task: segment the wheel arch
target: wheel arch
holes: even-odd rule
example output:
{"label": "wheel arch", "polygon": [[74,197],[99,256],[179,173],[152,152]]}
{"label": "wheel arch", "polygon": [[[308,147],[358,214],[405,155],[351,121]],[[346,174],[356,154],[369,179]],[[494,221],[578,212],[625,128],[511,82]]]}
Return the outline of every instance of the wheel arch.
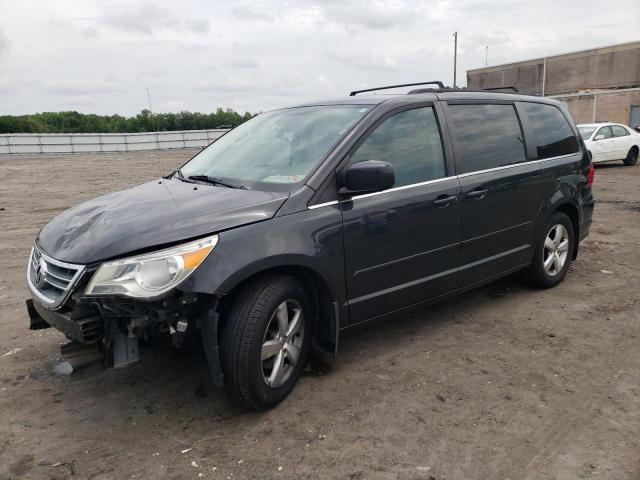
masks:
{"label": "wheel arch", "polygon": [[340,315],[336,300],[337,296],[332,291],[326,279],[316,270],[302,262],[289,258],[285,263],[261,262],[257,265],[253,265],[239,272],[220,286],[220,300],[217,308],[221,318],[218,335],[220,335],[225,325],[225,315],[233,304],[237,293],[246,285],[261,276],[278,274],[291,276],[301,281],[311,296],[316,313],[312,347],[312,352],[333,354],[337,353],[338,334],[340,323]]}
{"label": "wheel arch", "polygon": [[572,257],[574,261],[577,257],[579,245],[580,231],[580,214],[577,206],[570,202],[566,202],[558,205],[556,207],[551,213],[551,215],[556,212],[560,212],[564,213],[568,216],[571,221],[574,231],[574,237],[573,241],[574,245]]}

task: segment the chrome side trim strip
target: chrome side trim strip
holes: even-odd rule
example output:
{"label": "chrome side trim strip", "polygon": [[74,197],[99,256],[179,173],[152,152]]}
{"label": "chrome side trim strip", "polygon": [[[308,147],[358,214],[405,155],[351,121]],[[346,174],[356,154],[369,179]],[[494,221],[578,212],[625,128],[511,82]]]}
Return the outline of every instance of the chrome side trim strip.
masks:
{"label": "chrome side trim strip", "polygon": [[307,207],[309,209],[313,209],[336,204],[346,201],[369,197],[393,192],[440,182],[453,179],[457,179],[491,172],[514,168],[526,165],[533,165],[556,160],[566,158],[580,154],[580,151],[577,152],[553,157],[506,165],[457,175],[445,177],[441,178],[393,188],[377,192],[353,196],[346,200],[340,201],[336,200],[319,204],[312,205]]}
{"label": "chrome side trim strip", "polygon": [[339,202],[338,200],[334,200],[334,201],[327,202],[319,204],[308,206],[308,209],[315,209],[327,206],[334,205],[338,204]]}
{"label": "chrome side trim strip", "polygon": [[488,169],[480,170],[461,174],[457,175],[457,178],[462,178],[475,175],[508,169],[519,167],[519,166],[539,164],[550,161],[564,158],[572,156],[579,154],[579,151],[574,153],[543,159],[534,160],[501,166]]}
{"label": "chrome side trim strip", "polygon": [[426,185],[438,183],[449,180],[455,179],[455,176],[448,177],[444,177],[436,179],[418,183],[396,187],[389,189],[381,191],[358,195],[351,197],[350,200],[355,200],[357,199],[370,197],[379,195],[403,190]]}
{"label": "chrome side trim strip", "polygon": [[476,175],[487,173],[515,168],[521,166],[525,166],[539,164],[545,160],[532,160],[534,161],[523,162],[496,167],[493,168],[469,172],[457,175],[458,178],[463,178]]}

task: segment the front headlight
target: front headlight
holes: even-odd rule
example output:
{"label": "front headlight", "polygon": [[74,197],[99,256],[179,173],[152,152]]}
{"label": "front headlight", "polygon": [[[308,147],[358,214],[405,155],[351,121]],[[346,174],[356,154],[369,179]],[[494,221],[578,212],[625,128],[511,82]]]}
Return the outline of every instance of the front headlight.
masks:
{"label": "front headlight", "polygon": [[151,253],[103,263],[92,277],[86,289],[85,295],[122,295],[135,298],[155,298],[165,293],[183,282],[206,258],[218,242],[218,236],[214,235],[185,244]]}

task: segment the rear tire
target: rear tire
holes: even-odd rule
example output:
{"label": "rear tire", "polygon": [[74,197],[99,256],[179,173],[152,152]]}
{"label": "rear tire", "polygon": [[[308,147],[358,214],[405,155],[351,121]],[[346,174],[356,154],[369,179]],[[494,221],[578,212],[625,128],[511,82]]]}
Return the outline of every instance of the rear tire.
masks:
{"label": "rear tire", "polygon": [[530,277],[533,284],[541,288],[552,288],[561,282],[565,276],[573,257],[575,232],[571,221],[567,215],[561,212],[555,212],[549,219],[537,244],[533,260],[529,270]]}
{"label": "rear tire", "polygon": [[242,288],[237,294],[224,326],[221,357],[226,391],[231,396],[250,408],[264,410],[274,407],[289,394],[307,361],[312,333],[313,319],[312,301],[299,281],[290,276],[275,274],[258,277]]}
{"label": "rear tire", "polygon": [[629,166],[637,165],[636,164],[638,160],[638,147],[634,146],[629,151],[625,159],[624,160],[624,165]]}

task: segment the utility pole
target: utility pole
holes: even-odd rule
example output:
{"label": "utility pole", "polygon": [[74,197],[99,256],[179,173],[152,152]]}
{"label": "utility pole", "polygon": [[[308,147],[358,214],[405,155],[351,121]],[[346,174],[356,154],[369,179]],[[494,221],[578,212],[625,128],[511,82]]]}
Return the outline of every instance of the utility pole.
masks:
{"label": "utility pole", "polygon": [[454,55],[453,76],[453,88],[457,87],[456,81],[457,71],[457,31],[453,33],[454,39]]}
{"label": "utility pole", "polygon": [[546,58],[547,57],[543,58],[543,62],[542,81],[542,89],[541,96],[544,97],[545,95],[546,72]]}
{"label": "utility pole", "polygon": [[155,133],[156,130],[155,127],[155,124],[153,116],[153,111],[151,103],[150,94],[148,87],[146,88],[148,99],[149,109],[151,114],[152,124]]}
{"label": "utility pole", "polygon": [[154,133],[154,134],[156,141],[156,146],[158,150],[159,148],[159,140],[156,131],[155,121],[154,118],[153,111],[151,103],[150,94],[148,87],[146,88],[148,100],[150,113],[152,122],[152,126]]}
{"label": "utility pole", "polygon": [[485,49],[485,67],[489,66],[488,65],[488,46],[486,46]]}

